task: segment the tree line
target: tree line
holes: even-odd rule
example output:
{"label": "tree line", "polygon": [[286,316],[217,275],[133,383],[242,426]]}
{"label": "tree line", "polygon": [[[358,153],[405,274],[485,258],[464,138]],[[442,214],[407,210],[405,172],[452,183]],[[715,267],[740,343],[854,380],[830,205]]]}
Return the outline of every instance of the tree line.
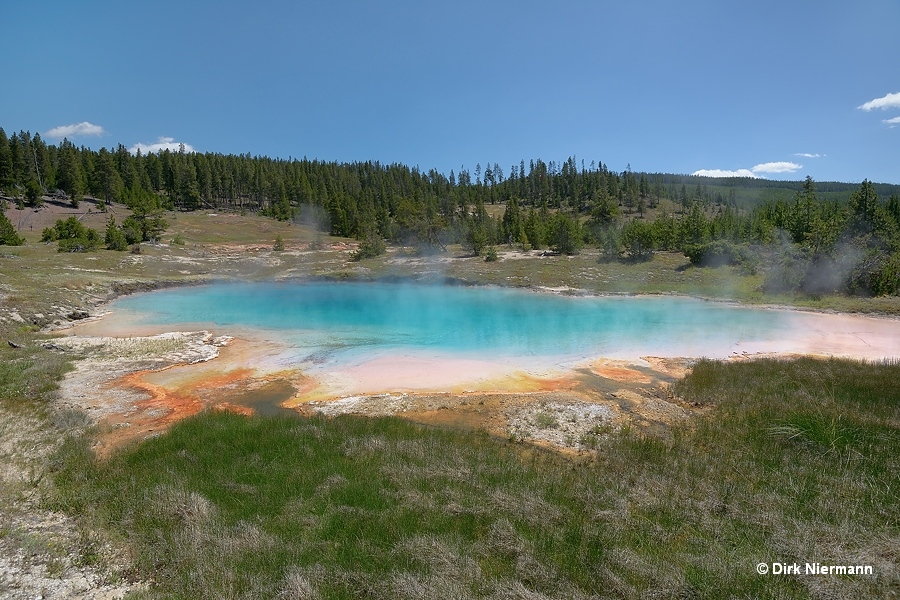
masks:
{"label": "tree line", "polygon": [[[385,242],[416,246],[425,251],[439,251],[451,244],[462,244],[474,253],[495,256],[495,246],[546,249],[572,255],[588,244],[599,248],[601,260],[644,259],[661,250],[685,252],[696,264],[736,264],[754,271],[761,262],[767,264],[767,287],[810,292],[898,293],[897,227],[900,220],[896,186],[866,182],[859,186],[830,182],[776,182],[746,178],[721,179],[611,170],[603,162],[523,160],[505,170],[494,161],[448,173],[374,161],[347,163],[241,155],[164,150],[153,154],[130,153],[124,146],[96,151],[64,140],[58,145],[46,144],[39,135],[22,132],[9,136],[0,128],[0,190],[23,205],[38,205],[46,194],[56,194],[76,206],[86,194],[105,202],[122,202],[134,210],[134,216],[107,228],[107,248],[158,238],[166,226],[161,211],[209,209],[254,212],[277,219],[304,222],[330,234],[360,239],[359,259],[384,252]],[[47,239],[59,239],[59,232],[48,231]]]}

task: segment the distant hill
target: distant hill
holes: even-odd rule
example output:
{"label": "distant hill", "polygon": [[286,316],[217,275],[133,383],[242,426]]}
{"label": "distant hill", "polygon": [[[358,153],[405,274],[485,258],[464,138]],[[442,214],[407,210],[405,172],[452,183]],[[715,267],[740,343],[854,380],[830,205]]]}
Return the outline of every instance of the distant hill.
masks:
{"label": "distant hill", "polygon": [[[766,201],[791,200],[803,189],[803,180],[790,181],[743,177],[721,178],[661,173],[645,174],[651,183],[659,182],[661,186],[679,188],[684,184],[689,197],[695,197],[698,185],[714,199],[719,196],[726,201],[732,193],[737,208],[752,209]],[[851,194],[859,188],[859,182],[852,183],[828,181],[824,182],[816,181],[815,186],[820,199],[844,203],[848,201]],[[886,199],[895,194],[900,196],[900,185],[872,182],[880,198]]]}

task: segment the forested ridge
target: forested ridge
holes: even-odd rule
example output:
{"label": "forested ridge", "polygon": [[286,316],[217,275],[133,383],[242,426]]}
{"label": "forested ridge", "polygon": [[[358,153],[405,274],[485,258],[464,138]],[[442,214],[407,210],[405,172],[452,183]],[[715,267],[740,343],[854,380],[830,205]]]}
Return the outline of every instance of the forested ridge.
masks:
{"label": "forested ridge", "polygon": [[[767,285],[772,291],[837,292],[896,295],[900,290],[900,186],[864,181],[861,185],[835,182],[790,182],[743,178],[724,179],[612,170],[601,162],[570,159],[560,162],[533,159],[507,168],[488,162],[447,174],[398,164],[385,165],[374,161],[347,163],[165,150],[154,154],[131,154],[124,146],[96,151],[64,140],[58,145],[46,144],[39,135],[23,131],[9,136],[0,128],[0,192],[23,207],[39,205],[47,194],[77,204],[86,194],[105,202],[123,202],[136,213],[120,225],[111,220],[104,240],[108,248],[124,249],[128,244],[158,238],[166,228],[162,210],[227,210],[255,212],[281,220],[302,221],[332,234],[360,239],[359,259],[384,252],[384,242],[416,246],[426,252],[461,243],[475,253],[495,257],[495,245],[548,249],[565,254],[577,253],[585,244],[599,247],[601,260],[647,259],[657,250],[682,251],[699,265],[733,264],[749,270],[765,268]],[[44,232],[44,240],[60,240],[60,250],[91,249],[101,241],[68,222]],[[23,241],[0,221],[0,242],[11,244]],[[89,240],[89,244],[62,242],[67,239]]]}

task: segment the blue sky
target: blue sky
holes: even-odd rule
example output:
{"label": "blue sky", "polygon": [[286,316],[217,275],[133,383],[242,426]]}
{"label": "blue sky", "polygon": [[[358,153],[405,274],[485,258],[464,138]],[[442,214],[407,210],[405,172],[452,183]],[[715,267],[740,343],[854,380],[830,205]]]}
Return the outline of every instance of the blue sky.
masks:
{"label": "blue sky", "polygon": [[720,170],[780,179],[900,182],[900,3],[896,0],[757,1],[641,0],[612,2],[450,1],[195,1],[3,0],[0,4],[0,82],[0,125],[8,132],[29,130],[56,144],[64,134],[78,145],[153,149],[167,143],[212,152],[408,164],[445,172],[498,162],[505,173],[522,159],[603,161],[611,170],[687,173]]}

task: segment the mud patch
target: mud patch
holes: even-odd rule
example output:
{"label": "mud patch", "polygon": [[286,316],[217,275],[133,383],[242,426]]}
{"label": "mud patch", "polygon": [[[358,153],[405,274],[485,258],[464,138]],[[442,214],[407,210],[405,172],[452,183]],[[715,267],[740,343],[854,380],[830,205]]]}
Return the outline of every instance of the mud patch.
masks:
{"label": "mud patch", "polygon": [[232,400],[225,400],[226,403],[233,403],[233,406],[249,411],[249,413],[264,416],[291,415],[297,413],[283,407],[283,404],[295,396],[299,392],[290,381],[283,379],[274,379],[269,381],[264,381],[257,387],[243,390]]}
{"label": "mud patch", "polygon": [[616,382],[648,384],[651,383],[651,375],[642,372],[636,369],[632,363],[620,360],[600,359],[590,364],[589,370],[596,375]]}
{"label": "mud patch", "polygon": [[689,374],[697,359],[689,358],[677,358],[655,357],[642,357],[642,359],[652,371],[662,376],[665,381],[671,383]]}

